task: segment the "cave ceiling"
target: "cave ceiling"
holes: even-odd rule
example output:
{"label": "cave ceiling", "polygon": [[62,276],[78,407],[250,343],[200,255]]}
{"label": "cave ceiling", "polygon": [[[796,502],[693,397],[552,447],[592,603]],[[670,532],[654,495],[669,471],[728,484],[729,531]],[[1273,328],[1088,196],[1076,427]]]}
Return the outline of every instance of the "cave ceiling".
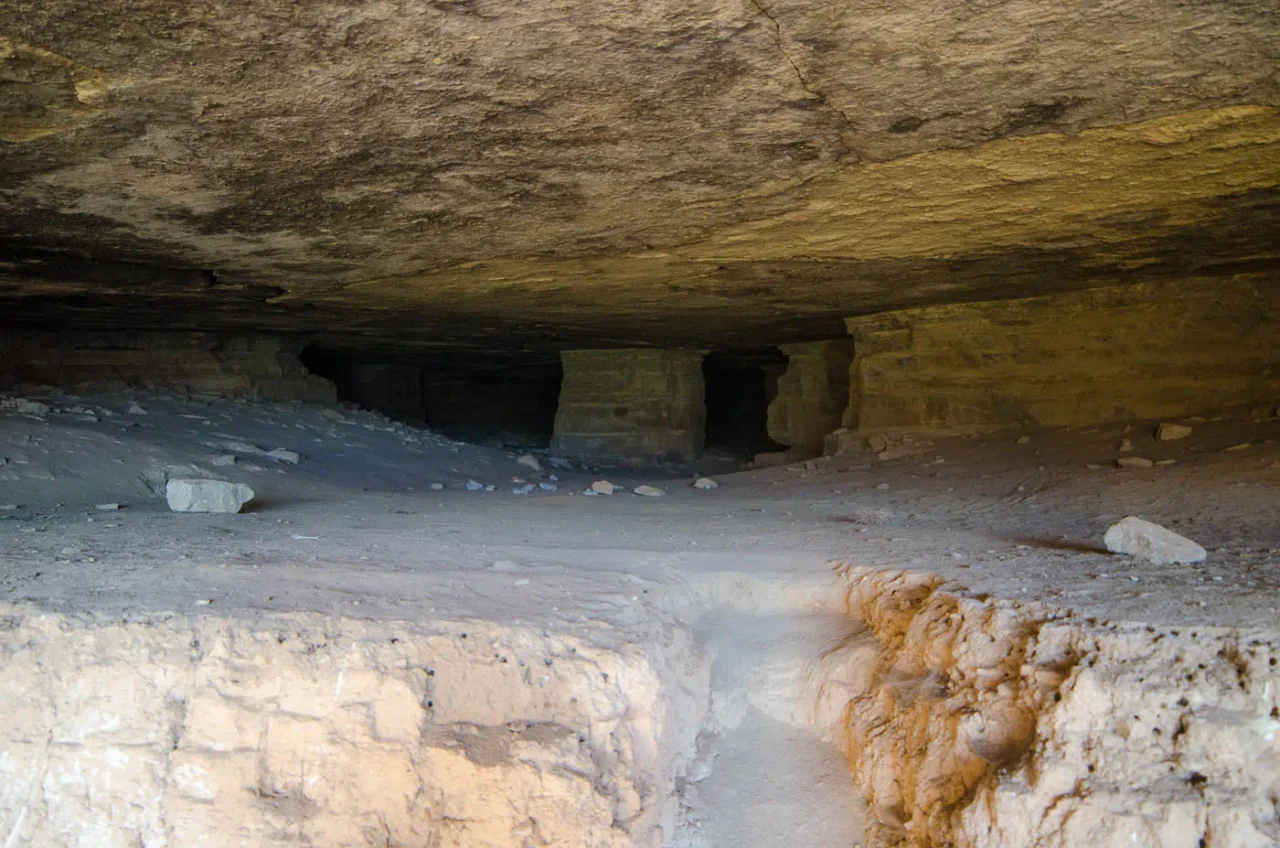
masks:
{"label": "cave ceiling", "polygon": [[747,346],[840,335],[842,317],[904,306],[1199,276],[1246,276],[1272,286],[1280,276],[1280,24],[1274,0],[1133,0],[1129,2],[781,0],[595,0],[331,2],[324,0],[9,0],[0,6],[0,325],[279,330],[351,345],[410,345],[542,350],[596,344]]}

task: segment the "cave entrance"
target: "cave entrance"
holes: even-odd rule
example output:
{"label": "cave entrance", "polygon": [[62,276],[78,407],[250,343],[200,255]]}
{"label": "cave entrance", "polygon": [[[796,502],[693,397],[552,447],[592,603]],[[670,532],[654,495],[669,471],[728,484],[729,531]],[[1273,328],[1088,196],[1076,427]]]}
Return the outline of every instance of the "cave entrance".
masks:
{"label": "cave entrance", "polygon": [[704,392],[706,414],[705,451],[712,455],[726,455],[736,459],[749,459],[758,453],[785,450],[785,446],[778,444],[769,437],[767,425],[768,405],[777,394],[777,378],[786,368],[787,358],[776,348],[765,348],[759,350],[712,352],[703,360]]}
{"label": "cave entrance", "polygon": [[302,351],[302,361],[311,372],[334,382],[340,399],[414,426],[427,426],[444,435],[469,442],[523,449],[547,448],[551,440],[563,369],[557,358],[471,362],[450,355],[395,355],[311,346]]}

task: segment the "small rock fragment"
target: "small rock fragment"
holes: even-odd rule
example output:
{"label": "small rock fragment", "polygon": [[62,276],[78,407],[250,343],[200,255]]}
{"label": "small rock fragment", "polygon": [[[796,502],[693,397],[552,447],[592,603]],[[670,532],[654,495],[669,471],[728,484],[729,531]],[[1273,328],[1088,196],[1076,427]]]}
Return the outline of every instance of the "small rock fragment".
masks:
{"label": "small rock fragment", "polygon": [[1123,438],[1119,444],[1118,449],[1121,452],[1127,452],[1135,450],[1131,440],[1127,438]]}
{"label": "small rock fragment", "polygon": [[495,571],[507,573],[517,573],[522,571],[523,567],[516,562],[509,560],[496,560],[491,564],[491,568]]}
{"label": "small rock fragment", "polygon": [[1191,435],[1194,428],[1184,425],[1163,422],[1159,424],[1156,433],[1156,438],[1161,441],[1171,441],[1183,439]]}
{"label": "small rock fragment", "polygon": [[1224,451],[1237,451],[1247,449],[1252,447],[1252,443],[1247,442],[1234,445],[1224,448]]}
{"label": "small rock fragment", "polygon": [[646,497],[661,497],[665,495],[665,490],[657,487],[646,485],[642,485],[632,489],[635,494]]}
{"label": "small rock fragment", "polygon": [[612,495],[618,487],[606,480],[598,480],[591,483],[590,490],[600,495]]}
{"label": "small rock fragment", "polygon": [[120,504],[116,503],[104,503],[95,505],[95,509],[102,511],[114,511],[120,509]]}
{"label": "small rock fragment", "polygon": [[1206,556],[1205,549],[1193,541],[1161,526],[1129,515],[1110,527],[1105,533],[1104,544],[1109,551],[1140,557],[1158,565],[1202,562]]}
{"label": "small rock fragment", "polygon": [[558,491],[558,484],[553,482],[542,482],[538,484],[538,489],[545,491]]}
{"label": "small rock fragment", "polygon": [[216,467],[225,467],[234,465],[238,458],[233,454],[225,454],[212,457],[209,461],[209,464]]}
{"label": "small rock fragment", "polygon": [[0,511],[13,511],[19,509],[19,505],[10,503],[2,503],[0,506]]}
{"label": "small rock fragment", "polygon": [[538,459],[534,456],[530,454],[522,454],[517,460],[517,464],[527,467],[536,472],[543,472],[543,467]]}
{"label": "small rock fragment", "polygon": [[485,489],[485,485],[473,479],[468,479],[465,484],[465,489],[469,491],[481,491]]}
{"label": "small rock fragment", "polygon": [[1116,460],[1116,465],[1121,468],[1147,468],[1152,467],[1153,463],[1151,460],[1141,457],[1124,457]]}
{"label": "small rock fragment", "polygon": [[136,402],[130,402],[126,414],[132,415],[143,416],[148,414],[146,410]]}
{"label": "small rock fragment", "polygon": [[279,448],[270,451],[266,452],[266,456],[281,462],[285,462],[291,464],[298,464],[302,457],[295,451]]}
{"label": "small rock fragment", "polygon": [[527,495],[533,492],[535,488],[535,484],[526,484],[521,486],[513,487],[512,493],[518,495]]}
{"label": "small rock fragment", "polygon": [[694,482],[693,487],[697,489],[706,490],[714,489],[719,487],[719,483],[711,478],[705,477],[700,477]]}
{"label": "small rock fragment", "polygon": [[1017,444],[1028,444],[1031,440],[1030,436],[1024,435],[1017,439]]}
{"label": "small rock fragment", "polygon": [[443,484],[439,483],[432,483],[429,487],[431,491],[441,491],[445,488]]}
{"label": "small rock fragment", "polygon": [[1154,465],[1159,466],[1166,466],[1176,464],[1176,460],[1172,459],[1163,459],[1155,462]]}
{"label": "small rock fragment", "polygon": [[170,510],[178,512],[238,513],[244,504],[249,502],[254,496],[253,490],[247,485],[207,479],[171,479],[166,484],[165,493]]}

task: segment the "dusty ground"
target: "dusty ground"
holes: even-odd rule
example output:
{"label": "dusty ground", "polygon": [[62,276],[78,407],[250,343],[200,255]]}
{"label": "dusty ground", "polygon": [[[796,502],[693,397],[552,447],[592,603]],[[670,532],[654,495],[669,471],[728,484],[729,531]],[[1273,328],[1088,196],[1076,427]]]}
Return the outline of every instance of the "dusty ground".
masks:
{"label": "dusty ground", "polygon": [[[1280,421],[1242,412],[1195,422],[1192,436],[1176,442],[1155,442],[1152,423],[939,440],[893,460],[868,452],[746,473],[725,473],[724,464],[643,472],[548,467],[540,477],[500,450],[464,445],[363,412],[121,393],[77,397],[26,392],[51,408],[42,415],[0,410],[0,602],[119,618],[160,613],[253,620],[270,614],[312,612],[376,621],[487,620],[540,625],[554,631],[622,634],[659,607],[691,627],[712,659],[712,707],[694,771],[682,785],[683,823],[674,846],[776,845],[789,834],[805,834],[799,846],[848,845],[858,838],[860,814],[837,750],[789,722],[787,696],[801,667],[843,636],[834,564],[929,572],[991,598],[1046,602],[1088,617],[1174,628],[1213,624],[1274,639],[1280,602],[1280,445]],[[1210,553],[1202,564],[1158,567],[1107,554],[1099,547],[1106,526],[1132,513],[1198,540]],[[241,515],[173,514],[143,480],[168,466],[170,476],[214,476],[250,484],[259,496]],[[581,495],[597,479],[665,487],[665,498]],[[514,495],[512,477],[548,482],[554,472],[559,490]],[[1114,460],[1127,455],[1176,462],[1144,469],[1117,469]],[[721,487],[704,492],[690,487],[696,472],[715,472]],[[248,448],[295,450],[298,464],[253,454]],[[496,486],[494,491],[465,491],[470,479]],[[211,458],[233,454],[235,465],[215,465]]]}

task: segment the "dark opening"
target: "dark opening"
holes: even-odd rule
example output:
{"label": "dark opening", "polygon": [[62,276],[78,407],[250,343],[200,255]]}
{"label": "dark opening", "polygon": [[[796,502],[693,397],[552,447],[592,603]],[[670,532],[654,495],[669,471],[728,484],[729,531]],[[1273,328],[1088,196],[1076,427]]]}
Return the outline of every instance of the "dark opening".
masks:
{"label": "dark opening", "polygon": [[767,408],[776,393],[777,376],[785,369],[786,357],[775,348],[756,351],[734,352],[713,352],[704,359],[703,370],[705,383],[706,429],[706,451],[713,454],[719,453],[742,459],[749,459],[757,453],[784,450],[784,446],[769,438],[767,428]]}
{"label": "dark opening", "polygon": [[339,398],[415,426],[425,426],[452,438],[513,448],[544,448],[550,444],[562,376],[561,364],[555,358],[524,362],[488,362],[473,364],[448,357],[410,356],[398,357],[351,350],[330,349],[312,346],[302,351],[301,360],[310,371],[335,383]]}

